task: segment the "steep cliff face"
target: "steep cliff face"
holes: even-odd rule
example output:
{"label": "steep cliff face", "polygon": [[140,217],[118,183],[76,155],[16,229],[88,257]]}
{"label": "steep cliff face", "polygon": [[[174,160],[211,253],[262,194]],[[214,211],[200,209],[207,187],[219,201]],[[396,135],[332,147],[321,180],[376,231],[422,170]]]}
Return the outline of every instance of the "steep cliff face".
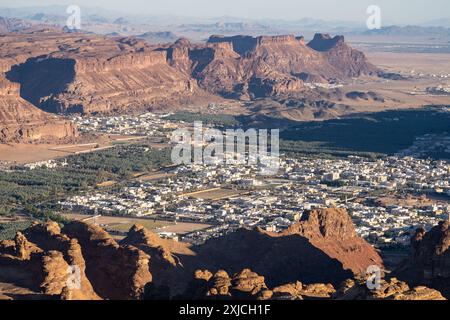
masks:
{"label": "steep cliff face", "polygon": [[450,237],[449,222],[445,221],[440,223],[428,232],[423,229],[419,228],[411,240],[411,246],[412,250],[409,259],[400,265],[394,273],[399,278],[415,285],[427,285],[439,290],[448,298],[450,298]]}
{"label": "steep cliff face", "polygon": [[121,246],[107,233],[99,227],[78,222],[72,222],[63,227],[63,232],[71,238],[78,239],[83,251],[86,262],[86,275],[90,280],[93,287],[100,296],[107,299],[138,299],[142,294],[145,285],[152,280],[152,276],[149,270],[149,263],[150,257],[142,251],[132,246],[125,245]]}
{"label": "steep cliff face", "polygon": [[375,69],[360,52],[350,48],[341,37],[318,36],[306,46],[303,37],[287,36],[263,36],[259,37],[241,36],[230,37],[212,36],[206,44],[192,44],[186,39],[181,39],[170,45],[150,46],[143,41],[133,38],[108,38],[99,36],[73,33],[60,33],[48,30],[2,36],[2,47],[0,51],[0,66],[9,81],[20,84],[20,97],[45,111],[58,113],[75,112],[83,113],[106,112],[125,112],[131,109],[150,109],[170,105],[175,106],[213,95],[236,99],[249,99],[287,95],[300,92],[305,89],[303,81],[324,82],[372,73]]}
{"label": "steep cliff face", "polygon": [[[246,36],[226,37],[212,36],[208,42],[214,44],[230,44],[228,56],[218,55],[211,64],[211,68],[206,68],[203,73],[203,77],[208,78],[210,83],[220,84],[215,91],[223,95],[233,96],[241,98],[253,98],[268,97],[297,92],[303,88],[303,83],[297,74],[307,71],[311,58],[319,60],[310,62],[317,65],[324,62],[308,48],[304,45],[303,41],[292,36],[276,36],[272,37],[264,36],[255,38]],[[205,86],[205,88],[213,89],[214,85]]]}
{"label": "steep cliff face", "polygon": [[345,269],[350,269],[355,275],[364,274],[369,266],[373,265],[382,266],[382,260],[380,256],[369,243],[357,235],[352,221],[345,209],[329,209],[325,210],[313,210],[304,214],[300,222],[292,226],[280,236],[285,236],[298,234],[309,239],[312,244],[327,254],[332,258],[339,260]]}
{"label": "steep cliff face", "polygon": [[302,221],[281,234],[266,232],[262,230],[241,230],[221,238],[210,240],[203,245],[191,248],[196,254],[195,260],[191,262],[189,258],[181,260],[186,268],[191,266],[195,269],[205,268],[214,271],[221,269],[234,273],[246,268],[250,268],[256,272],[265,276],[266,283],[271,286],[277,286],[300,279],[307,283],[330,283],[337,285],[342,281],[355,275],[365,274],[368,266],[375,265],[382,266],[382,260],[374,248],[356,234],[351,220],[345,210],[335,209],[327,209],[308,212],[304,214]]}
{"label": "steep cliff face", "polygon": [[81,248],[76,239],[70,239],[61,233],[59,226],[53,222],[45,225],[36,225],[27,230],[25,234],[18,233],[13,241],[4,241],[0,243],[0,262],[2,274],[9,275],[9,280],[38,291],[47,296],[56,296],[64,299],[79,300],[96,300],[101,298],[94,291],[85,273],[85,262],[81,252]]}
{"label": "steep cliff face", "polygon": [[63,120],[53,115],[44,112],[27,101],[20,97],[20,85],[7,80],[0,74],[0,143],[19,142],[36,142],[50,140],[64,140],[71,139],[77,136],[77,130],[74,124],[71,122]]}
{"label": "steep cliff face", "polygon": [[329,34],[316,34],[311,42],[307,43],[309,47],[323,54],[326,58],[329,64],[338,70],[340,74],[346,77],[357,77],[364,74],[369,75],[374,75],[380,70],[366,60],[367,59],[363,53],[350,47],[346,44],[343,36],[336,36],[332,38]]}
{"label": "steep cliff face", "polygon": [[254,300],[317,300],[321,299],[330,300],[445,300],[441,293],[436,290],[425,287],[416,287],[412,289],[405,283],[392,278],[389,282],[381,279],[379,288],[375,289],[368,289],[366,282],[363,278],[351,279],[346,280],[335,289],[332,284],[318,283],[305,285],[298,281],[281,285],[270,289],[265,282],[265,277],[258,274],[249,269],[245,269],[231,276],[225,270],[220,270],[214,274],[207,270],[198,270],[195,272],[194,279],[185,294],[185,298],[192,298],[200,300],[227,300],[231,299]]}
{"label": "steep cliff face", "polygon": [[231,44],[233,51],[239,56],[227,55],[218,55],[211,60],[212,68],[205,68],[201,75],[202,79],[206,78],[210,81],[201,83],[205,89],[228,96],[237,95],[242,97],[249,96],[253,98],[267,97],[299,92],[303,89],[303,81],[321,82],[330,80],[343,79],[354,76],[375,72],[376,68],[370,64],[362,53],[349,47],[344,41],[343,37],[337,37],[329,40],[324,36],[317,36],[310,44],[306,45],[303,37],[297,37],[290,35],[284,36],[263,36],[255,38],[248,36],[236,36],[232,37],[212,36],[207,43],[214,44]]}
{"label": "steep cliff face", "polygon": [[125,111],[129,109],[148,108],[161,102],[179,99],[193,94],[197,88],[195,81],[189,76],[170,66],[167,62],[167,53],[163,50],[156,50],[135,39],[123,38],[114,40],[100,37],[96,38],[83,35],[67,35],[63,38],[58,40],[52,39],[50,35],[40,35],[36,36],[45,37],[43,45],[47,45],[49,50],[52,46],[54,41],[63,42],[56,51],[48,50],[45,55],[29,58],[24,62],[14,65],[7,74],[9,80],[22,84],[21,96],[28,101],[46,111],[59,113],[72,112],[87,113],[117,111]]}
{"label": "steep cliff face", "polygon": [[[308,212],[300,223],[282,234],[271,234],[259,230],[241,231],[196,247],[164,239],[140,226],[133,226],[125,239],[118,243],[100,227],[80,222],[67,223],[62,229],[55,223],[36,224],[23,232],[18,232],[14,240],[0,241],[0,282],[15,284],[36,293],[35,298],[84,299],[166,299],[173,298],[196,299],[285,299],[346,299],[443,300],[442,295],[438,291],[422,286],[411,289],[408,284],[393,278],[388,281],[382,279],[380,288],[371,290],[366,287],[364,263],[372,263],[379,258],[370,246],[358,252],[359,240],[345,211],[330,209]],[[0,285],[0,297],[11,298],[15,295],[4,291]],[[347,265],[347,257],[360,261],[353,265]]]}

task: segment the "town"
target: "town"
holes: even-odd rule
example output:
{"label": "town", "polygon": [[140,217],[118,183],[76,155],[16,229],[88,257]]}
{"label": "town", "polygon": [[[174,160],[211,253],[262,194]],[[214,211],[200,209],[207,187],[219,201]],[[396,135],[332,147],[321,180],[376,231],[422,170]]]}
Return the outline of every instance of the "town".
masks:
{"label": "town", "polygon": [[88,215],[129,216],[177,222],[193,222],[207,225],[207,228],[180,235],[170,235],[180,241],[200,244],[212,237],[218,237],[241,228],[261,228],[268,231],[280,232],[299,220],[304,211],[316,208],[333,207],[346,208],[353,219],[358,233],[373,244],[381,247],[385,246],[408,245],[411,232],[420,226],[431,229],[438,221],[449,219],[450,207],[450,165],[445,161],[422,160],[409,157],[389,157],[373,160],[352,156],[346,158],[326,159],[307,157],[294,158],[282,157],[278,174],[269,177],[260,175],[258,165],[247,165],[233,166],[220,164],[210,165],[193,164],[177,166],[149,181],[133,181],[122,188],[70,197],[59,203],[61,211],[82,213]]}

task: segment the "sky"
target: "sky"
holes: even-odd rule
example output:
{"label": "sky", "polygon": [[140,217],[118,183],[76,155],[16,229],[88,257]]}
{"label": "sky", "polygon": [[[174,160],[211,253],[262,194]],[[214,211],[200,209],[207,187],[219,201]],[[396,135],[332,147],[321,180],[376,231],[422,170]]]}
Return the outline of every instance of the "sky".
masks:
{"label": "sky", "polygon": [[8,7],[56,5],[66,5],[73,4],[82,6],[96,6],[128,13],[152,15],[171,15],[193,17],[215,17],[230,16],[242,18],[266,19],[266,18],[294,20],[306,17],[327,20],[365,21],[368,16],[366,12],[369,5],[376,5],[380,7],[382,19],[400,24],[416,24],[440,18],[450,18],[450,0],[311,0],[188,0],[66,0],[1,0],[0,6]]}

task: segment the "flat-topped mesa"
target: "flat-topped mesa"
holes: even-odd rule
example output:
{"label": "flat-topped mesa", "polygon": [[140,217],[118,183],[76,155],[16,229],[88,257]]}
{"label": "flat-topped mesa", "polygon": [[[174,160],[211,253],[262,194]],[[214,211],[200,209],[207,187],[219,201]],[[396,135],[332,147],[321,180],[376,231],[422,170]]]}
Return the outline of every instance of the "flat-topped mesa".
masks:
{"label": "flat-topped mesa", "polygon": [[[140,110],[156,109],[171,105],[175,107],[216,95],[227,98],[244,100],[296,94],[308,89],[302,83],[316,78],[324,82],[343,80],[363,74],[376,74],[376,68],[368,62],[364,54],[346,45],[343,38],[318,35],[307,47],[303,38],[292,35],[266,36],[211,36],[206,44],[191,44],[187,39],[181,38],[171,45],[151,46],[133,37],[121,37],[113,38],[96,35],[50,31],[2,36],[2,49],[0,53],[0,70],[6,73],[9,81],[20,84],[20,98],[47,112],[60,113],[99,113],[126,112],[131,109]],[[17,87],[2,84],[0,90],[16,96]]]}
{"label": "flat-topped mesa", "polygon": [[369,62],[363,52],[353,49],[346,43],[343,36],[338,36],[332,37],[327,34],[316,34],[313,40],[308,43],[308,47],[312,49],[316,52],[322,55],[327,59],[329,64],[338,72],[339,76],[343,78],[356,77],[363,75],[377,75],[380,70]]}
{"label": "flat-topped mesa", "polygon": [[144,51],[135,53],[128,52],[109,58],[99,58],[95,57],[83,58],[75,58],[75,72],[109,72],[114,70],[131,69],[141,69],[166,64],[167,56],[166,51],[152,51],[148,49]]}
{"label": "flat-topped mesa", "polygon": [[38,142],[71,139],[77,137],[78,134],[76,126],[72,122],[64,120],[44,112],[20,97],[20,84],[12,82],[8,80],[0,74],[0,143],[21,142]]}
{"label": "flat-topped mesa", "polygon": [[244,35],[230,36],[214,35],[209,38],[208,43],[226,43],[228,42],[233,44],[233,48],[239,55],[243,56],[255,48],[257,44],[257,39],[251,36],[242,36]]}
{"label": "flat-topped mesa", "polygon": [[345,40],[344,36],[339,36],[332,37],[328,34],[316,33],[313,39],[308,44],[308,46],[317,51],[328,51],[333,48],[340,44],[344,44]]}
{"label": "flat-topped mesa", "polygon": [[[125,111],[129,109],[145,109],[164,106],[173,101],[175,105],[194,98],[194,93],[204,94],[196,85],[196,81],[190,74],[190,63],[187,59],[183,66],[171,65],[167,48],[158,48],[150,46],[143,41],[132,37],[124,38],[113,38],[77,33],[35,33],[14,37],[10,35],[3,37],[2,50],[0,54],[0,65],[9,64],[11,68],[5,67],[9,79],[21,84],[21,97],[45,111],[60,113],[68,113],[72,112],[83,113]],[[189,60],[188,50],[181,54]],[[173,46],[182,46],[182,40]]]}
{"label": "flat-topped mesa", "polygon": [[216,43],[207,43],[207,47],[210,48],[217,50],[230,51],[234,51],[233,43],[231,42],[218,42]]}
{"label": "flat-topped mesa", "polygon": [[258,45],[271,44],[290,43],[294,43],[298,42],[297,38],[293,35],[279,35],[277,36],[260,36],[256,38],[257,42]]}
{"label": "flat-topped mesa", "polygon": [[214,35],[209,38],[208,43],[232,43],[234,51],[243,56],[255,50],[259,46],[263,45],[278,44],[304,44],[304,37],[297,37],[293,35],[266,36],[255,37],[241,35],[231,36]]}

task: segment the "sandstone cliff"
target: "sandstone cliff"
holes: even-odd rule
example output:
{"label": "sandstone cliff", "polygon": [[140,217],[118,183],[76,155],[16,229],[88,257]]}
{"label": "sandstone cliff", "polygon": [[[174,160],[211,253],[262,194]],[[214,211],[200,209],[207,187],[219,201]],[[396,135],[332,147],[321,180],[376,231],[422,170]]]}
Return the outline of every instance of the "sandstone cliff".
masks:
{"label": "sandstone cliff", "polygon": [[425,287],[416,287],[412,289],[405,283],[392,278],[389,282],[382,280],[378,289],[368,289],[366,282],[363,278],[353,279],[346,280],[335,289],[331,284],[318,283],[306,285],[298,281],[278,286],[271,289],[265,284],[265,277],[258,274],[248,269],[245,269],[231,276],[225,270],[220,270],[214,274],[207,270],[197,270],[184,298],[200,300],[228,300],[232,299],[237,300],[318,300],[322,299],[327,300],[446,300],[438,291]]}
{"label": "sandstone cliff", "polygon": [[411,244],[412,250],[409,259],[403,262],[394,272],[397,277],[410,283],[416,285],[427,285],[441,291],[447,298],[450,298],[450,237],[449,222],[445,221],[440,223],[428,232],[421,228],[417,230],[416,234],[411,238]]}
{"label": "sandstone cliff", "polygon": [[375,72],[376,68],[371,65],[362,53],[350,48],[341,37],[330,39],[326,36],[316,37],[308,46],[302,37],[288,36],[263,36],[259,37],[239,36],[232,37],[212,36],[206,44],[192,44],[186,39],[181,39],[170,45],[151,46],[136,38],[112,38],[76,33],[62,33],[49,30],[43,32],[36,31],[22,34],[7,34],[2,37],[2,47],[0,51],[0,64],[8,80],[20,84],[20,96],[35,106],[50,112],[78,112],[83,113],[106,112],[125,112],[132,109],[153,109],[163,106],[176,106],[207,97],[211,99],[215,95],[237,99],[247,99],[287,95],[300,92],[305,89],[302,81],[333,81]]}
{"label": "sandstone cliff", "polygon": [[[35,225],[27,230],[25,234],[18,233],[13,241],[1,241],[0,246],[0,268],[2,272],[2,281],[6,280],[29,288],[50,297],[55,296],[65,299],[78,300],[95,300],[100,298],[95,292],[85,274],[85,261],[82,254],[81,248],[76,239],[71,239],[61,233],[59,226],[55,222],[44,225]],[[77,279],[75,284],[74,279]]]}
{"label": "sandstone cliff", "polygon": [[361,52],[352,48],[346,44],[343,36],[336,36],[332,38],[329,34],[316,34],[311,42],[307,43],[309,47],[323,54],[330,65],[337,69],[343,77],[357,77],[363,74],[370,75],[370,74],[375,75],[379,70],[374,66],[368,62],[364,54]]}
{"label": "sandstone cliff", "polygon": [[82,112],[86,113],[99,112],[126,111],[130,109],[149,108],[173,101],[187,99],[195,93],[201,95],[194,79],[169,65],[167,61],[167,52],[148,45],[142,40],[131,38],[113,38],[75,33],[61,33],[50,31],[46,32],[32,32],[25,34],[8,34],[3,37],[3,45],[0,51],[0,62],[4,64],[4,72],[9,80],[21,85],[20,96],[43,110],[51,112]]}
{"label": "sandstone cliff", "polygon": [[111,299],[137,299],[142,295],[145,284],[153,280],[149,270],[149,261],[150,257],[142,251],[132,246],[120,245],[106,232],[101,228],[96,226],[78,222],[72,222],[64,226],[63,232],[71,238],[77,239],[81,245],[86,262],[86,273],[96,291],[102,298]]}
{"label": "sandstone cliff", "polygon": [[223,269],[231,273],[235,273],[247,268],[265,276],[266,282],[271,287],[278,286],[288,282],[294,282],[300,279],[306,283],[329,283],[336,285],[348,278],[365,273],[368,266],[375,265],[382,266],[382,259],[373,247],[356,235],[352,221],[345,210],[335,209],[307,211],[299,222],[283,233],[272,233],[261,230],[241,230],[223,237],[209,240],[205,244],[190,248],[196,255],[180,257],[183,264],[191,273],[198,269],[205,268],[214,272]]}
{"label": "sandstone cliff", "polygon": [[[226,50],[228,55],[220,54],[211,58],[211,63],[214,68],[205,67],[198,76],[204,81],[199,83],[207,88],[223,95],[241,94],[242,96],[249,95],[256,98],[281,95],[299,92],[303,89],[303,81],[319,82],[340,80],[364,74],[374,74],[377,69],[367,61],[363,53],[349,47],[344,41],[343,37],[336,37],[336,40],[323,47],[322,42],[330,37],[326,35],[316,35],[316,39],[306,45],[303,37],[288,36],[263,36],[255,38],[247,36],[236,36],[232,37],[212,36],[207,43],[214,44],[230,44],[229,48],[221,46],[221,51]],[[231,51],[236,52],[233,56]]]}
{"label": "sandstone cliff", "polygon": [[44,112],[29,102],[20,97],[20,85],[9,81],[3,77],[0,72],[0,143],[11,142],[33,142],[49,140],[66,140],[77,136],[77,129],[73,123],[60,119],[56,116]]}
{"label": "sandstone cliff", "polygon": [[14,240],[0,241],[0,298],[27,298],[13,293],[10,285],[5,288],[4,283],[14,284],[34,293],[33,298],[48,299],[52,298],[89,300],[94,299],[165,299],[174,298],[197,299],[290,299],[382,299],[405,300],[439,300],[444,299],[438,291],[422,286],[411,288],[407,284],[396,279],[382,280],[378,290],[368,290],[364,279],[366,264],[382,264],[381,260],[374,249],[357,236],[346,212],[342,210],[330,209],[307,212],[298,224],[281,234],[270,234],[261,230],[241,231],[219,239],[211,240],[205,245],[193,247],[187,244],[161,239],[155,234],[140,226],[133,226],[125,239],[118,243],[100,227],[80,222],[70,222],[61,229],[57,223],[35,224],[23,232],[18,232]]}

